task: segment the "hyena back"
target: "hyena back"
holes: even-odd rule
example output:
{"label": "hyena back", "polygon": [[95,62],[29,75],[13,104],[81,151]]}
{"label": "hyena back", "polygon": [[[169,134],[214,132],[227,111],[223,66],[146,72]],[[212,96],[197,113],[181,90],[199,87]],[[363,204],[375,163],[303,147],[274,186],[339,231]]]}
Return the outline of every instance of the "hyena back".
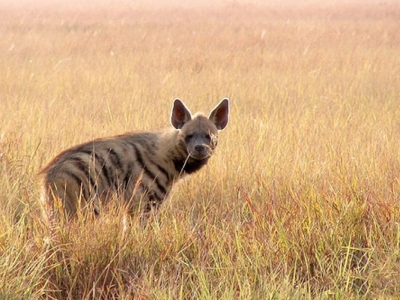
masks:
{"label": "hyena back", "polygon": [[197,171],[207,163],[217,145],[218,131],[224,129],[228,123],[229,113],[229,99],[223,99],[211,112],[208,117],[201,113],[191,114],[189,110],[181,100],[175,99],[171,113],[171,122],[173,127],[152,132],[130,133],[108,138],[99,139],[73,147],[62,152],[51,161],[41,172],[44,176],[44,201],[47,217],[52,218],[57,212],[57,204],[61,204],[61,209],[68,219],[74,218],[79,211],[92,210],[95,215],[99,214],[100,207],[114,198],[121,199],[130,207],[136,207],[140,201],[146,212],[158,207],[167,196],[174,182],[183,176]]}

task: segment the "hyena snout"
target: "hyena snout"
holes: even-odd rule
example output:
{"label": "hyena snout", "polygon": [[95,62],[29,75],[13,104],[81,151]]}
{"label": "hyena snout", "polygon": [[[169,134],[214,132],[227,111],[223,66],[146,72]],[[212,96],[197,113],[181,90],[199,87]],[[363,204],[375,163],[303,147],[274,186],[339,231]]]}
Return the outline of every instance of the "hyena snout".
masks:
{"label": "hyena snout", "polygon": [[210,146],[205,143],[198,143],[200,144],[195,144],[192,148],[190,152],[190,156],[195,159],[200,160],[210,157],[212,154],[212,150]]}
{"label": "hyena snout", "polygon": [[206,146],[203,144],[199,144],[201,145],[195,145],[195,151],[200,153],[205,151],[206,150]]}

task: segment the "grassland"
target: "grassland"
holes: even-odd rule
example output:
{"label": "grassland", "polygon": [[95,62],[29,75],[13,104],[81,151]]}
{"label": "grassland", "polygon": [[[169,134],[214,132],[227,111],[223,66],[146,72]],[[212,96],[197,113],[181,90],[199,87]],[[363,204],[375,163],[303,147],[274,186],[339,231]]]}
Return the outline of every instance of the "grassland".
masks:
{"label": "grassland", "polygon": [[[0,273],[0,299],[396,299],[400,297],[400,9],[399,4],[369,1],[366,5],[348,4],[323,5],[311,2],[305,6],[220,3],[215,6],[154,8],[120,2],[116,5],[106,2],[96,5],[85,2],[69,6],[1,5],[0,16]],[[221,132],[219,148],[207,168],[178,185],[156,219],[146,229],[133,225],[126,233],[121,230],[120,217],[112,213],[94,222],[82,222],[60,229],[60,241],[49,244],[47,230],[40,217],[38,172],[43,165],[61,150],[80,142],[129,131],[154,129],[168,126],[170,107],[175,96],[184,100],[192,110],[210,110],[223,96],[231,99],[231,119],[227,129]]]}

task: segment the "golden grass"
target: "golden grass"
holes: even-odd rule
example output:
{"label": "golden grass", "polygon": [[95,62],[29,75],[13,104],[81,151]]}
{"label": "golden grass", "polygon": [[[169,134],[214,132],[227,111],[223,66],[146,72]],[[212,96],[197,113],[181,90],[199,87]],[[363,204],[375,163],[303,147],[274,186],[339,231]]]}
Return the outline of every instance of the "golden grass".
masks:
{"label": "golden grass", "polygon": [[[36,7],[1,7],[0,36],[2,55],[0,61],[0,213],[0,299],[303,299],[400,298],[400,228],[400,150],[400,9],[396,2],[343,5],[323,5],[312,2],[307,6],[220,3],[213,7],[154,8],[121,2],[118,7],[103,0],[102,5],[47,6],[46,11]],[[48,244],[48,232],[40,217],[37,171],[62,149],[93,138],[137,130],[149,130],[167,126],[171,103],[176,96],[184,100],[192,111],[203,110],[207,112],[223,97],[231,98],[231,119],[227,129],[221,133],[218,151],[205,169],[178,185],[160,212],[160,218],[144,229],[134,225],[125,234],[121,229],[120,216],[111,214],[93,222],[82,222],[60,229],[58,244]]]}

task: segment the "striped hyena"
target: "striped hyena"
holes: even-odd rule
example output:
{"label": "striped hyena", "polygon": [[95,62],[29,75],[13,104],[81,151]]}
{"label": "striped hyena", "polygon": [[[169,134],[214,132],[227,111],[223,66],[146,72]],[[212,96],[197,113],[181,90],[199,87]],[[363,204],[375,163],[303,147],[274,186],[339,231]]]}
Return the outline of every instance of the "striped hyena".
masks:
{"label": "striped hyena", "polygon": [[44,176],[44,195],[43,199],[47,216],[52,218],[62,212],[70,219],[77,215],[78,211],[88,211],[98,215],[102,205],[107,203],[111,199],[122,199],[129,209],[141,204],[145,212],[149,212],[153,208],[157,208],[167,196],[174,182],[184,175],[196,172],[207,163],[217,145],[218,131],[224,129],[228,123],[229,105],[229,99],[224,99],[213,109],[208,117],[201,113],[197,113],[193,116],[181,100],[175,99],[171,113],[171,122],[174,127],[151,132],[129,133],[109,138],[103,138],[81,144],[64,151],[54,158],[41,172]]}

